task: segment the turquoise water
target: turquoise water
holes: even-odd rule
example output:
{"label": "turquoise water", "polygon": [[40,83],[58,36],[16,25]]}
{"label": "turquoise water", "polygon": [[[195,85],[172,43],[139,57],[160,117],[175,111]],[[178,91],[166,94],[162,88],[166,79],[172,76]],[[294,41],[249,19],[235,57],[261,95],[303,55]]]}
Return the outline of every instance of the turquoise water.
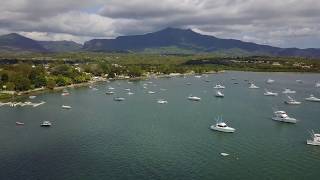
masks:
{"label": "turquoise water", "polygon": [[[28,107],[0,107],[0,179],[42,179],[100,179],[202,179],[318,179],[320,175],[320,147],[306,146],[306,141],[310,136],[308,131],[312,129],[320,132],[320,103],[307,102],[302,99],[312,94],[320,98],[320,88],[314,88],[315,82],[320,80],[320,74],[268,73],[227,72],[222,74],[210,75],[206,78],[180,77],[165,79],[152,79],[147,89],[142,88],[145,81],[140,81],[130,84],[125,81],[98,84],[98,92],[88,88],[69,89],[71,96],[63,97],[58,93],[49,93],[40,95],[33,101],[38,102],[42,100],[48,102],[36,108]],[[295,98],[303,102],[301,106],[289,106],[284,104],[285,97],[282,93],[277,97],[263,97],[264,87],[280,93],[285,87],[296,90]],[[221,116],[233,127],[237,129],[232,135],[211,131],[209,127],[217,116]],[[287,124],[271,121],[273,108],[284,110],[300,121],[296,124]],[[219,81],[226,86],[224,99],[214,97],[215,91],[213,87]],[[201,102],[191,102],[186,99],[190,94],[201,97]],[[40,123],[44,120],[50,120],[54,125],[49,128],[41,128]],[[108,86],[114,87],[117,95],[104,95]],[[248,89],[249,85],[245,80],[252,80],[261,89]],[[121,96],[127,99],[121,103],[113,101],[114,96]],[[169,104],[156,104],[158,98],[168,99]],[[269,85],[264,82],[269,78],[275,79],[276,83]],[[72,110],[62,110],[61,105],[72,105]],[[130,96],[126,94],[125,88],[130,88],[135,94]],[[16,121],[24,122],[25,126],[15,126]],[[220,156],[221,152],[230,153],[227,157]],[[148,90],[156,91],[156,94],[146,94]],[[304,83],[296,83],[298,78]],[[185,85],[190,81],[192,85]]]}

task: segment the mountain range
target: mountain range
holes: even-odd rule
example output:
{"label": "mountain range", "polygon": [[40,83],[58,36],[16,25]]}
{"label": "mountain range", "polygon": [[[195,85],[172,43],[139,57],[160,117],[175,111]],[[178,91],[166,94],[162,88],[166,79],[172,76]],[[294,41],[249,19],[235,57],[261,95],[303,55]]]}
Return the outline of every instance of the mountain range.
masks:
{"label": "mountain range", "polygon": [[71,41],[36,41],[14,33],[6,35],[0,36],[0,52],[42,52],[40,53],[65,52],[85,51],[94,52],[132,52],[155,53],[178,54],[209,53],[218,53],[238,55],[260,55],[283,56],[319,57],[320,57],[320,49],[311,48],[307,49],[291,48],[282,48],[248,42],[232,39],[223,39],[212,36],[200,34],[189,29],[167,28],[156,32],[141,35],[121,36],[114,39],[93,39],[86,42],[82,45]]}

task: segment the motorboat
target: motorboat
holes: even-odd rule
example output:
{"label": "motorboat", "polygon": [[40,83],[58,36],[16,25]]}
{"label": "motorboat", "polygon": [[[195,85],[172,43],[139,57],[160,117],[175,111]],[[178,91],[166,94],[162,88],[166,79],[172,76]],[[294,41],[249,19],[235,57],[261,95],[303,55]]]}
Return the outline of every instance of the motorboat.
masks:
{"label": "motorboat", "polygon": [[70,94],[67,89],[64,89],[61,95],[64,96],[66,96],[70,95]]}
{"label": "motorboat", "polygon": [[109,90],[113,90],[116,89],[110,86],[108,88]]}
{"label": "motorboat", "polygon": [[218,123],[215,124],[210,126],[211,129],[214,130],[222,132],[232,133],[235,132],[236,129],[231,127],[228,127],[226,123],[222,121],[222,119],[216,122]]}
{"label": "motorboat", "polygon": [[311,97],[305,98],[305,100],[315,102],[320,102],[320,98],[315,97],[312,93],[310,96]]}
{"label": "motorboat", "polygon": [[16,125],[24,125],[26,123],[20,122],[18,122],[17,120]]}
{"label": "motorboat", "polygon": [[160,104],[167,104],[168,102],[169,101],[162,99],[157,100],[157,103]]}
{"label": "motorboat", "polygon": [[314,145],[319,146],[320,144],[320,134],[317,134],[312,131],[311,137],[313,138],[308,140],[307,139],[307,144],[310,145]]}
{"label": "motorboat", "polygon": [[298,121],[294,118],[289,117],[285,111],[275,111],[274,113],[274,117],[272,117],[273,120],[282,122],[291,123],[295,123]]}
{"label": "motorboat", "polygon": [[217,85],[213,88],[218,89],[225,89],[225,86],[219,84],[215,84]]}
{"label": "motorboat", "polygon": [[116,97],[115,96],[114,101],[124,101],[126,99],[121,97],[120,97]]}
{"label": "motorboat", "polygon": [[216,91],[216,92],[215,96],[218,97],[222,97],[223,99],[224,95],[221,91]]}
{"label": "motorboat", "polygon": [[291,105],[299,105],[302,103],[298,101],[297,101],[293,98],[289,96],[287,96],[288,98],[289,99],[285,101],[286,104]]}
{"label": "motorboat", "polygon": [[50,127],[52,125],[50,121],[43,121],[40,125],[40,126],[45,127]]}
{"label": "motorboat", "polygon": [[266,83],[271,84],[275,82],[275,80],[269,78],[266,82]]}
{"label": "motorboat", "polygon": [[133,95],[135,93],[128,91],[130,92],[127,92],[128,95]]}
{"label": "motorboat", "polygon": [[265,92],[264,95],[267,96],[278,96],[278,93],[273,92],[269,91],[266,89],[265,88]]}
{"label": "motorboat", "polygon": [[260,88],[253,83],[250,83],[252,84],[248,87],[251,89],[257,89]]}
{"label": "motorboat", "polygon": [[316,88],[319,88],[320,86],[320,82],[317,82],[315,85]]}
{"label": "motorboat", "polygon": [[286,94],[293,94],[297,92],[288,88],[287,88],[281,93]]}
{"label": "motorboat", "polygon": [[146,93],[151,94],[155,94],[155,92],[153,91],[149,91]]}
{"label": "motorboat", "polygon": [[201,78],[203,76],[199,75],[197,75],[193,77],[197,78]]}
{"label": "motorboat", "polygon": [[115,93],[112,91],[107,91],[106,93],[107,95],[111,95]]}
{"label": "motorboat", "polygon": [[129,88],[127,88],[123,90],[127,91],[131,91],[131,89]]}
{"label": "motorboat", "polygon": [[199,97],[190,95],[188,98],[188,100],[195,101],[200,101],[202,99]]}
{"label": "motorboat", "polygon": [[29,96],[29,99],[35,99],[37,97],[35,96],[31,95],[33,96]]}
{"label": "motorboat", "polygon": [[62,105],[61,107],[64,109],[71,109],[73,107],[66,105]]}

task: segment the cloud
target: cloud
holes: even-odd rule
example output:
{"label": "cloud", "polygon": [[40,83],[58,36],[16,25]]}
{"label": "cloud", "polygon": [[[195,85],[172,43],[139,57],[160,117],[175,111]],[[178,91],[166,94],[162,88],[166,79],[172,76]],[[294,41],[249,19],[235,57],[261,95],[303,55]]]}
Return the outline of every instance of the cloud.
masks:
{"label": "cloud", "polygon": [[130,1],[118,0],[13,0],[1,2],[0,11],[0,33],[13,32],[19,32],[36,39],[53,39],[53,40],[66,38],[81,42],[91,38],[100,38],[105,37],[110,38],[122,35],[141,34],[154,31],[168,27],[191,28],[199,32],[223,38],[233,38],[253,42],[285,47],[290,47],[295,46],[304,48],[309,47],[316,47],[320,48],[320,41],[316,41],[320,36],[320,1],[316,0],[304,0],[303,3],[299,0],[285,0],[281,1],[277,0],[163,0],[158,2],[147,0],[130,0]]}

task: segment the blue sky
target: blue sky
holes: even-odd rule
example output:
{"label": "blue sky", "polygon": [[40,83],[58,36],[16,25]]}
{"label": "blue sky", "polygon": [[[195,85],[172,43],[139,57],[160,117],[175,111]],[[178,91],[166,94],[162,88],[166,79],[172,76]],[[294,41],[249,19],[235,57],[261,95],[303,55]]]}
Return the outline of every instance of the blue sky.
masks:
{"label": "blue sky", "polygon": [[221,38],[230,38],[282,47],[316,48],[320,48],[320,0],[246,0],[164,0],[160,1],[148,0],[43,0],[0,0],[0,34],[16,32],[31,38],[39,40],[73,40],[81,43],[92,38],[112,38],[122,35],[142,34],[163,29],[167,27],[190,28],[197,32],[215,36]]}

